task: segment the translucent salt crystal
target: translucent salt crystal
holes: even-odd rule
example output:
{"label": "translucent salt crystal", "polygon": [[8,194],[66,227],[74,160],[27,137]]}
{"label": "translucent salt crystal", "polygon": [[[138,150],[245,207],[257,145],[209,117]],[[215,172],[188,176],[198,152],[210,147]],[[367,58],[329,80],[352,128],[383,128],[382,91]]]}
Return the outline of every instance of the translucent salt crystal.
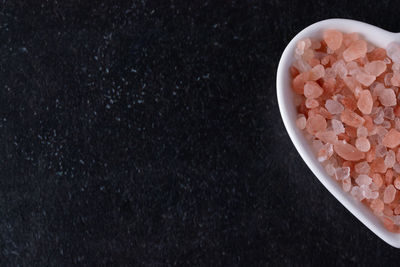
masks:
{"label": "translucent salt crystal", "polygon": [[345,62],[342,60],[338,60],[332,65],[332,69],[336,75],[342,78],[346,77],[348,72],[346,66]]}
{"label": "translucent salt crystal", "polygon": [[325,130],[327,126],[326,119],[322,116],[318,114],[314,115],[308,117],[306,124],[306,128],[307,132],[313,135],[314,135],[318,132],[323,131]]}
{"label": "translucent salt crystal", "polygon": [[379,192],[375,191],[370,191],[369,195],[369,199],[377,199],[379,196]]}
{"label": "translucent salt crystal", "polygon": [[395,188],[399,190],[400,190],[400,176],[396,178],[393,183]]}
{"label": "translucent salt crystal", "polygon": [[325,71],[325,78],[336,78],[336,72],[331,68],[326,68]]}
{"label": "translucent salt crystal", "polygon": [[370,205],[373,211],[376,212],[382,212],[384,208],[384,204],[383,201],[377,198],[373,200]]}
{"label": "translucent salt crystal", "polygon": [[388,203],[386,204],[393,202],[394,198],[395,198],[396,190],[394,186],[392,185],[390,185],[386,187],[383,194],[383,199],[384,203]]}
{"label": "translucent salt crystal", "polygon": [[303,40],[305,43],[305,49],[307,49],[311,47],[312,43],[312,42],[310,38],[306,38]]}
{"label": "translucent salt crystal", "polygon": [[310,79],[314,81],[315,81],[325,76],[325,71],[324,67],[320,64],[319,64],[315,66],[310,70]]}
{"label": "translucent salt crystal", "polygon": [[400,225],[400,216],[393,216],[393,221],[395,225]]}
{"label": "translucent salt crystal", "polygon": [[364,68],[366,72],[367,73],[374,76],[378,76],[383,73],[386,69],[386,64],[384,61],[378,60],[379,61],[374,61],[367,63],[364,67]]}
{"label": "translucent salt crystal", "polygon": [[393,89],[383,89],[379,94],[379,101],[380,101],[382,105],[387,106],[395,106],[397,102],[396,101],[396,97],[395,93]]}
{"label": "translucent salt crystal", "polygon": [[397,162],[396,161],[393,167],[394,171],[399,174],[400,174],[400,164]]}
{"label": "translucent salt crystal", "polygon": [[393,62],[400,62],[400,45],[396,43],[392,42],[393,43],[389,43],[386,49],[387,54],[389,58],[391,58]]}
{"label": "translucent salt crystal", "polygon": [[296,60],[293,64],[293,66],[301,72],[308,72],[311,68],[311,67],[306,61],[302,59],[300,59]]}
{"label": "translucent salt crystal", "polygon": [[384,120],[381,125],[383,128],[387,129],[391,128],[391,123],[389,121],[385,120]]}
{"label": "translucent salt crystal", "polygon": [[328,159],[332,156],[334,151],[333,150],[333,145],[331,144],[324,144],[320,150],[319,149],[318,156],[318,160],[319,162],[323,162]]}
{"label": "translucent salt crystal", "polygon": [[394,63],[392,66],[392,70],[395,72],[399,72],[400,70],[400,63],[398,62]]}
{"label": "translucent salt crystal", "polygon": [[400,132],[394,129],[391,129],[384,137],[382,141],[382,145],[390,148],[394,148],[399,145],[400,145]]}
{"label": "translucent salt crystal", "polygon": [[323,148],[323,143],[319,140],[313,140],[312,142],[312,146],[315,151],[317,151],[321,150],[322,146]]}
{"label": "translucent salt crystal", "polygon": [[334,100],[328,99],[325,104],[325,108],[327,109],[329,113],[334,114],[340,114],[344,109],[343,105],[338,102]]}
{"label": "translucent salt crystal", "polygon": [[357,128],[357,136],[360,137],[367,137],[368,135],[368,131],[366,127],[362,126],[361,126]]}
{"label": "translucent salt crystal", "polygon": [[353,127],[357,128],[362,125],[365,121],[365,119],[356,113],[348,109],[345,109],[341,114],[341,120],[343,123]]}
{"label": "translucent salt crystal", "polygon": [[379,82],[374,82],[370,87],[371,92],[374,97],[380,96],[379,95],[385,88],[384,84]]}
{"label": "translucent salt crystal", "polygon": [[351,186],[351,178],[349,177],[345,178],[342,181],[342,187],[345,192],[349,192],[351,188],[352,184]]}
{"label": "translucent salt crystal", "polygon": [[347,178],[350,177],[350,167],[338,167],[340,168],[336,168],[335,172],[335,176],[336,180],[342,180]]}
{"label": "translucent salt crystal", "polygon": [[369,166],[368,162],[364,161],[362,162],[360,162],[354,165],[354,168],[357,173],[362,174],[368,174],[370,170],[370,166]]}
{"label": "translucent salt crystal", "polygon": [[369,199],[370,197],[371,192],[372,194],[371,188],[370,190],[369,185],[363,184],[361,186],[360,184],[360,189],[361,193],[364,198]]}
{"label": "translucent salt crystal", "polygon": [[342,55],[345,61],[352,61],[356,59],[364,57],[367,51],[367,45],[365,41],[363,40],[358,40],[353,42],[352,42],[348,48],[344,51]]}
{"label": "translucent salt crystal", "polygon": [[394,120],[395,117],[393,108],[391,107],[385,107],[384,110],[384,118],[386,118],[390,120]]}
{"label": "translucent salt crystal", "polygon": [[296,46],[295,53],[299,55],[303,55],[305,47],[305,43],[304,40],[302,40],[298,42]]}
{"label": "translucent salt crystal", "polygon": [[296,124],[298,128],[302,130],[305,129],[306,125],[306,119],[304,115],[300,116],[299,116],[296,121]]}
{"label": "translucent salt crystal", "polygon": [[395,156],[395,152],[393,150],[389,150],[386,155],[385,160],[385,164],[388,168],[392,168],[394,165],[396,160]]}
{"label": "translucent salt crystal", "polygon": [[373,106],[373,99],[371,94],[369,90],[361,90],[358,94],[359,100],[358,98],[357,105],[357,106],[362,113],[365,114],[370,114],[372,110]]}
{"label": "translucent salt crystal", "polygon": [[337,134],[337,135],[345,132],[345,129],[341,121],[339,120],[333,119],[331,120],[332,128],[335,134]]}
{"label": "translucent salt crystal", "polygon": [[378,125],[383,123],[384,119],[384,113],[382,109],[379,109],[378,113],[375,116],[373,122],[374,120],[374,123]]}
{"label": "translucent salt crystal", "polygon": [[342,43],[343,39],[343,34],[339,31],[331,29],[327,30],[326,29],[323,33],[323,38],[329,49],[334,50],[335,50],[339,49]]}
{"label": "translucent salt crystal", "polygon": [[351,192],[351,194],[356,200],[361,201],[364,199],[364,196],[363,196],[359,186],[354,186],[351,190],[350,194]]}
{"label": "translucent salt crystal", "polygon": [[320,48],[321,46],[321,44],[319,40],[315,40],[311,39],[311,44],[310,48],[315,50]]}
{"label": "translucent salt crystal", "polygon": [[361,87],[357,86],[354,90],[354,95],[357,99],[358,98],[360,97],[363,90]]}
{"label": "translucent salt crystal", "polygon": [[382,138],[378,137],[380,136],[376,134],[372,135],[371,134],[368,138],[368,141],[369,139],[371,145],[376,146],[381,143]]}
{"label": "translucent salt crystal", "polygon": [[310,109],[311,109],[315,108],[319,106],[319,102],[315,99],[313,99],[307,98],[305,102],[306,107]]}
{"label": "translucent salt crystal", "polygon": [[369,86],[375,81],[376,77],[373,75],[368,74],[361,72],[355,76],[358,82],[359,82],[363,85],[368,87]]}
{"label": "translucent salt crystal", "polygon": [[317,98],[322,95],[323,91],[323,90],[319,85],[319,84],[314,81],[308,81],[304,86],[304,95],[308,98]]}
{"label": "translucent salt crystal", "polygon": [[399,131],[400,131],[400,118],[397,117],[394,119],[395,123],[395,129]]}
{"label": "translucent salt crystal", "polygon": [[384,78],[384,82],[385,86],[389,87],[390,86],[392,85],[391,82],[392,77],[393,79],[393,75],[392,73],[388,73],[386,74],[385,74]]}
{"label": "translucent salt crystal", "polygon": [[357,180],[355,180],[357,184],[361,186],[362,185],[370,185],[372,182],[372,180],[369,176],[364,174],[360,174],[356,179]]}
{"label": "translucent salt crystal", "polygon": [[367,43],[367,53],[368,53],[372,52],[375,48],[375,46],[373,44],[369,43]]}
{"label": "translucent salt crystal", "polygon": [[377,133],[382,139],[388,132],[389,131],[382,126],[379,126],[375,129],[377,129]]}
{"label": "translucent salt crystal", "polygon": [[333,176],[335,173],[335,168],[333,164],[332,163],[328,163],[325,167],[325,169],[328,175]]}
{"label": "translucent salt crystal", "polygon": [[342,158],[349,161],[357,161],[362,159],[365,158],[365,153],[360,151],[355,147],[352,145],[345,142],[336,142],[338,143],[334,144],[334,152],[335,152]]}
{"label": "translucent salt crystal", "polygon": [[360,137],[356,139],[355,146],[357,149],[363,152],[366,152],[370,150],[371,145],[369,139],[365,137]]}
{"label": "translucent salt crystal", "polygon": [[386,155],[387,151],[387,150],[385,146],[379,144],[379,145],[376,146],[375,149],[376,156],[379,158],[382,158]]}

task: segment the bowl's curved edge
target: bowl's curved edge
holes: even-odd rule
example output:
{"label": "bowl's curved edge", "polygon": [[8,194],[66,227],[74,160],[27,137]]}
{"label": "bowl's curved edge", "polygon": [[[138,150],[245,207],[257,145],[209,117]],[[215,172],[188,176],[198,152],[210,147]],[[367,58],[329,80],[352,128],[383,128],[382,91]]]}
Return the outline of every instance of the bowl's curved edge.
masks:
{"label": "bowl's curved edge", "polygon": [[387,38],[395,34],[380,28],[363,22],[353,20],[333,18],[317,22],[307,27],[298,33],[289,43],[286,47],[280,59],[277,71],[277,78],[276,80],[278,104],[283,122],[288,133],[294,145],[301,156],[313,173],[332,195],[346,208],[369,229],[387,243],[396,248],[400,248],[400,234],[393,233],[386,230],[377,217],[361,203],[353,200],[349,193],[343,191],[333,179],[325,173],[321,164],[315,161],[315,156],[310,154],[304,149],[304,137],[297,132],[298,130],[294,122],[289,117],[287,101],[289,101],[287,95],[284,90],[285,85],[284,80],[290,80],[289,74],[288,57],[293,58],[293,54],[294,48],[299,39],[308,37],[317,30],[329,28],[341,28],[346,27],[345,32],[354,31],[354,28],[364,29],[362,32],[377,31],[383,36]]}

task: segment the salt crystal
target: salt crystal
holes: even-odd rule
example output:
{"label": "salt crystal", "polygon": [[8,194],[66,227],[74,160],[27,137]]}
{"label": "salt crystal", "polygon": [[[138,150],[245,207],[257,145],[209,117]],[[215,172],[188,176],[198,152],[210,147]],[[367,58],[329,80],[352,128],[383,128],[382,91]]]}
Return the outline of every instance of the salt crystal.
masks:
{"label": "salt crystal", "polygon": [[395,129],[399,131],[400,131],[400,118],[398,117],[396,117],[394,121],[395,121]]}
{"label": "salt crystal", "polygon": [[346,62],[351,61],[362,57],[365,56],[365,55],[367,51],[367,45],[365,41],[363,40],[359,40],[352,42],[348,48],[343,52],[343,57]]}
{"label": "salt crystal", "polygon": [[387,151],[386,147],[382,145],[377,145],[375,148],[375,152],[377,157],[379,158],[383,158],[386,155]]}
{"label": "salt crystal", "polygon": [[360,162],[354,165],[354,168],[357,173],[362,174],[368,174],[370,170],[370,166],[369,166],[368,162],[364,161],[362,162]]}
{"label": "salt crystal", "polygon": [[385,88],[384,84],[379,82],[374,82],[370,87],[371,92],[373,97],[378,97],[380,94]]}
{"label": "salt crystal", "polygon": [[386,204],[393,202],[394,198],[395,198],[396,190],[394,186],[392,185],[390,185],[386,187],[383,194],[383,199],[384,203],[388,203]]}
{"label": "salt crystal", "polygon": [[311,109],[315,108],[319,106],[319,102],[317,100],[313,99],[307,98],[305,104],[307,108]]}
{"label": "salt crystal", "polygon": [[349,192],[351,188],[352,184],[351,186],[351,178],[349,177],[345,178],[342,181],[342,187],[345,192]]}
{"label": "salt crystal", "polygon": [[302,59],[300,59],[296,60],[293,64],[293,66],[301,72],[308,72],[311,68],[311,67],[306,61]]}
{"label": "salt crystal", "polygon": [[365,119],[360,116],[356,113],[348,109],[345,109],[341,114],[341,118],[342,122],[350,126],[357,128],[362,125],[365,121]]}
{"label": "salt crystal", "polygon": [[318,132],[323,131],[326,129],[327,125],[325,118],[318,114],[308,118],[306,124],[306,128],[307,132],[314,135]]}
{"label": "salt crystal", "polygon": [[333,176],[335,173],[335,168],[333,164],[332,163],[328,163],[325,167],[325,169],[328,175]]}
{"label": "salt crystal", "polygon": [[375,81],[376,77],[373,75],[371,75],[361,72],[355,76],[358,82],[359,82],[363,85],[368,87],[369,86]]}
{"label": "salt crystal", "polygon": [[392,73],[388,73],[386,74],[385,74],[384,78],[384,82],[385,86],[389,87],[390,86],[392,85],[391,82],[392,77],[393,79],[393,75]]}
{"label": "salt crystal", "polygon": [[296,54],[301,55],[304,53],[305,46],[305,42],[302,40],[298,42],[296,47],[295,52]]}
{"label": "salt crystal", "polygon": [[328,159],[333,155],[333,145],[331,144],[324,144],[320,150],[319,149],[318,156],[318,160],[319,162],[323,162]]}
{"label": "salt crystal", "polygon": [[357,128],[357,136],[360,137],[367,137],[368,135],[368,131],[366,127],[362,126],[361,126]]}
{"label": "salt crystal", "polygon": [[377,198],[372,201],[370,207],[371,205],[372,210],[375,212],[382,212],[384,208],[384,204],[381,200]]}
{"label": "salt crystal", "polygon": [[325,104],[325,108],[327,109],[329,113],[334,114],[340,114],[344,109],[343,105],[338,102],[334,100],[328,99]]}
{"label": "salt crystal", "polygon": [[394,120],[395,117],[393,108],[391,107],[385,107],[384,110],[384,117],[390,120]]}
{"label": "salt crystal", "polygon": [[397,162],[396,162],[393,167],[394,171],[399,174],[400,174],[400,164]]}
{"label": "salt crystal", "polygon": [[391,123],[389,121],[385,120],[384,120],[381,125],[383,128],[387,129],[391,128]]}
{"label": "salt crystal", "polygon": [[351,194],[356,200],[361,201],[365,198],[364,197],[362,194],[362,191],[361,191],[359,186],[354,186],[351,190]]}
{"label": "salt crystal", "polygon": [[385,164],[388,168],[392,168],[394,165],[396,160],[395,158],[395,154],[393,150],[389,150],[386,155],[385,160]]}
{"label": "salt crystal", "polygon": [[400,190],[400,176],[396,178],[393,183],[395,188],[399,190]]}
{"label": "salt crystal", "polygon": [[391,129],[385,136],[382,141],[382,145],[383,145],[390,148],[394,148],[399,145],[400,145],[400,132],[394,129]]}
{"label": "salt crystal", "polygon": [[366,152],[370,150],[371,144],[370,146],[370,141],[365,137],[360,137],[356,139],[355,145],[357,149],[363,152]]}
{"label": "salt crystal", "polygon": [[392,69],[395,73],[400,71],[400,63],[398,62],[397,62],[392,65]]}
{"label": "salt crystal", "polygon": [[322,95],[323,91],[323,90],[319,85],[319,84],[314,81],[308,81],[304,86],[304,95],[308,98],[317,98]]}
{"label": "salt crystal", "polygon": [[335,50],[339,49],[342,43],[343,39],[343,34],[340,32],[336,30],[325,30],[323,33],[323,38],[327,45],[329,49]]}
{"label": "salt crystal", "polygon": [[325,76],[325,71],[324,67],[320,64],[319,64],[315,66],[310,70],[310,79],[314,81],[315,81]]}
{"label": "salt crystal", "polygon": [[312,145],[315,151],[317,151],[321,150],[322,146],[323,148],[323,143],[319,140],[313,140],[312,143]]}
{"label": "salt crystal", "polygon": [[343,79],[343,78],[347,76],[348,72],[345,62],[342,60],[338,60],[332,65],[332,69],[335,73],[338,76]]}
{"label": "salt crystal", "polygon": [[381,108],[375,116],[374,119],[374,123],[380,125],[378,124],[382,124],[384,120],[384,113],[382,109]]}
{"label": "salt crystal", "polygon": [[400,45],[396,43],[392,42],[393,43],[389,43],[386,49],[388,57],[392,59],[395,63],[400,62]]}
{"label": "salt crystal", "polygon": [[395,106],[397,102],[396,101],[396,96],[394,91],[392,90],[394,89],[383,89],[379,94],[379,101],[380,101],[382,105],[387,106]]}
{"label": "salt crystal", "polygon": [[301,116],[300,115],[296,121],[296,124],[298,128],[302,130],[305,129],[306,125],[306,119],[304,115]]}
{"label": "salt crystal", "polygon": [[338,167],[340,168],[336,168],[335,172],[335,176],[336,180],[342,180],[347,178],[350,177],[350,168],[348,167]]}
{"label": "salt crystal", "polygon": [[337,134],[337,135],[345,132],[345,129],[341,121],[339,120],[333,119],[331,120],[332,128],[335,134]]}
{"label": "salt crystal", "polygon": [[357,102],[357,106],[362,113],[365,114],[370,114],[372,110],[373,104],[373,99],[371,94],[369,90],[361,90],[359,94],[358,95],[359,98]]}
{"label": "salt crystal", "polygon": [[379,61],[374,61],[367,63],[364,67],[365,71],[369,74],[374,76],[378,76],[383,73],[386,69],[386,63],[383,61],[377,60]]}

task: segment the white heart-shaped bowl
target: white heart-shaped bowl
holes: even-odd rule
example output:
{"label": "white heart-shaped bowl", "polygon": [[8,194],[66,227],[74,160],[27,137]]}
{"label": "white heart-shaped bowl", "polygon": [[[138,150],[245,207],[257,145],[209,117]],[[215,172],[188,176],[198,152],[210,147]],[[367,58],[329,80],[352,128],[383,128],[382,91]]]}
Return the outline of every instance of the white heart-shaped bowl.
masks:
{"label": "white heart-shaped bowl", "polygon": [[346,33],[356,32],[362,35],[362,37],[376,46],[384,48],[391,42],[400,42],[400,34],[390,32],[369,24],[357,21],[345,19],[328,19],[316,23],[309,26],[296,35],[290,42],[285,49],[280,60],[277,72],[277,95],[280,112],[285,126],[290,137],[297,150],[305,162],[311,170],[320,181],[337,200],[341,203],[356,217],[373,232],[383,240],[394,247],[400,248],[400,234],[393,233],[389,231],[384,227],[379,218],[374,215],[370,210],[361,203],[353,199],[349,193],[343,191],[340,185],[331,177],[326,173],[323,167],[318,161],[309,143],[303,135],[302,131],[296,127],[297,112],[294,102],[294,93],[291,87],[291,77],[289,69],[294,60],[294,53],[296,45],[300,40],[309,37],[322,39],[322,34],[325,29],[336,29]]}

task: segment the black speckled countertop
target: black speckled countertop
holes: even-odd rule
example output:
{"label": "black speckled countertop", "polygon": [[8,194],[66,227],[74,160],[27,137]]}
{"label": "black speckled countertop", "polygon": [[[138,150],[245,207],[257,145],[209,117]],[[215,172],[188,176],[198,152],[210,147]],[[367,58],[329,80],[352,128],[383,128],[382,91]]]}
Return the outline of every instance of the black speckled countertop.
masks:
{"label": "black speckled countertop", "polygon": [[334,17],[359,19],[392,31],[400,31],[400,22],[393,1],[380,1],[377,5],[336,1],[297,4],[291,1],[215,1],[119,1],[47,1],[42,4],[18,0],[1,2],[0,9],[0,266],[238,266],[320,265],[330,262],[340,266],[354,264],[391,266],[400,260],[400,252],[384,243],[339,204],[315,178],[296,152],[281,122],[275,92],[275,74],[280,55],[288,41],[301,29],[318,20]]}

